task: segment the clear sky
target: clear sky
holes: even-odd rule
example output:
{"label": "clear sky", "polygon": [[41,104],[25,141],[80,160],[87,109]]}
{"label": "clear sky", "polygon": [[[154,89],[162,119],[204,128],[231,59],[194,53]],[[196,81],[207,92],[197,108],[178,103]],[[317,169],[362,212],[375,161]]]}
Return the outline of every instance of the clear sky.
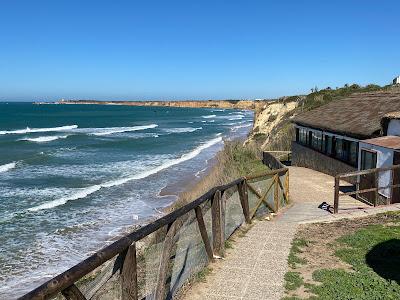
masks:
{"label": "clear sky", "polygon": [[53,100],[61,98],[98,99],[182,99],[265,98],[309,92],[311,87],[341,86],[348,82],[387,84],[400,72],[400,0],[295,1],[233,1],[204,0],[166,1],[116,1],[83,1],[67,0],[33,1],[5,0],[0,2],[0,100]]}

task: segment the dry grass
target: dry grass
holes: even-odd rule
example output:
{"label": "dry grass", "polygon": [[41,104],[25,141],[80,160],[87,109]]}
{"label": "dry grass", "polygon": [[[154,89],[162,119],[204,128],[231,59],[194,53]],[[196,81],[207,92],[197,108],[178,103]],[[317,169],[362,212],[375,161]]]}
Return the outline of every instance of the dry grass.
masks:
{"label": "dry grass", "polygon": [[267,167],[261,163],[261,152],[253,145],[245,145],[240,141],[225,141],[224,149],[217,154],[215,164],[209,173],[198,182],[195,186],[184,192],[179,196],[179,200],[174,204],[174,208],[182,206],[192,201],[214,187],[219,185],[223,185],[243,176],[259,172],[264,170],[267,171]]}

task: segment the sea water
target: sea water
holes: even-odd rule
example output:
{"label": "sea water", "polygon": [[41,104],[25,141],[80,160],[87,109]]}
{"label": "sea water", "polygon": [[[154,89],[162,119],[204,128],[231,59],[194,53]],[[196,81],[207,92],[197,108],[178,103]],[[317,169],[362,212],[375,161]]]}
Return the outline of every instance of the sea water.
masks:
{"label": "sea water", "polygon": [[[185,187],[182,183],[196,181],[210,166],[209,160],[223,147],[223,140],[246,136],[252,124],[253,113],[249,111],[197,108],[143,107],[109,105],[37,105],[30,103],[0,103],[0,298],[14,298],[67,269],[127,231],[135,224],[142,223],[150,218],[160,216],[163,208],[171,204]],[[167,186],[174,186],[175,193],[160,196],[160,191]]]}

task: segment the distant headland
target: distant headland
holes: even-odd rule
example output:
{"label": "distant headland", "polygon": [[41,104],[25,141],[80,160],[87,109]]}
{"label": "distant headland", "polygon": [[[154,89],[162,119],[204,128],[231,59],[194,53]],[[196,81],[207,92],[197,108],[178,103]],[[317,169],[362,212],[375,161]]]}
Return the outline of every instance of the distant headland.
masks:
{"label": "distant headland", "polygon": [[[253,110],[261,104],[264,105],[271,100],[206,100],[195,100],[173,101],[110,101],[88,100],[68,100],[62,99],[51,104],[62,104],[69,105],[67,104],[96,105],[115,105],[138,106],[147,106],[170,107],[178,107],[201,108],[210,108],[233,109],[246,109]],[[35,104],[49,104],[48,102],[39,102]]]}

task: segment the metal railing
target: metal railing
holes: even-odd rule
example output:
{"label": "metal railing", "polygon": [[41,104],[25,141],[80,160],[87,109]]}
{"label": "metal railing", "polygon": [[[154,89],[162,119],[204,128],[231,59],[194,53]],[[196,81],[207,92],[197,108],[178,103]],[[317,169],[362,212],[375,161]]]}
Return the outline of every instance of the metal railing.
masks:
{"label": "metal railing", "polygon": [[[240,212],[246,223],[250,223],[262,206],[269,211],[276,212],[289,201],[289,177],[288,168],[283,167],[278,169],[251,176],[239,178],[228,184],[212,188],[208,192],[182,207],[136,230],[98,251],[71,268],[49,280],[19,299],[47,299],[53,297],[60,297],[60,293],[67,299],[94,299],[93,294],[85,295],[78,283],[94,270],[113,260],[112,274],[118,273],[119,298],[133,300],[145,298],[158,300],[165,299],[170,290],[171,278],[171,264],[174,254],[177,258],[179,245],[176,241],[176,234],[183,229],[183,225],[188,219],[189,214],[195,213],[191,224],[196,223],[201,239],[208,262],[212,262],[216,258],[224,255],[226,235],[231,233],[242,223],[241,218],[236,218],[230,230],[226,229],[227,219],[231,218],[233,203],[235,199],[239,198],[241,211]],[[157,263],[154,279],[155,285],[149,293],[138,291],[142,288],[140,271],[137,266],[141,258],[137,246],[140,241],[159,231],[163,230],[165,236],[157,254]],[[212,216],[205,218],[204,214],[210,212]],[[182,276],[183,270],[179,270],[178,275]],[[210,222],[211,230],[207,230],[207,226]],[[188,249],[185,255],[184,265],[187,258]],[[196,269],[192,269],[187,272],[194,273]],[[190,240],[191,235],[185,237]],[[251,206],[248,204],[251,197]],[[238,197],[232,197],[238,193]]]}

